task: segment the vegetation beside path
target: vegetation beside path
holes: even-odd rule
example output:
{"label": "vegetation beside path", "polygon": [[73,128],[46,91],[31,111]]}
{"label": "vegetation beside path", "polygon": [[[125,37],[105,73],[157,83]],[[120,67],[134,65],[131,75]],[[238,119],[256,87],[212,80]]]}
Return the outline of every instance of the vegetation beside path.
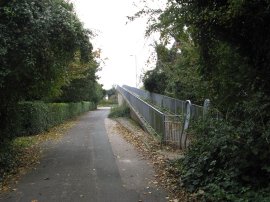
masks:
{"label": "vegetation beside path", "polygon": [[189,99],[194,103],[201,105],[206,98],[211,99],[211,105],[223,114],[223,120],[209,119],[199,124],[196,130],[193,142],[187,151],[184,160],[179,160],[176,164],[182,172],[178,179],[179,185],[183,185],[190,193],[197,192],[202,193],[200,200],[209,201],[270,201],[270,103],[270,84],[269,80],[270,70],[270,29],[269,25],[270,14],[269,10],[270,2],[265,0],[259,1],[216,0],[210,1],[168,0],[163,9],[151,9],[147,6],[129,19],[133,19],[145,15],[149,17],[149,26],[145,34],[160,33],[160,39],[155,43],[156,63],[153,68],[145,73],[143,77],[144,88],[149,91],[167,95],[183,100]]}
{"label": "vegetation beside path", "polygon": [[4,192],[12,190],[22,175],[34,168],[38,164],[41,157],[42,157],[42,153],[43,149],[42,144],[47,141],[56,141],[60,140],[63,135],[73,126],[78,122],[74,119],[69,121],[68,121],[52,128],[47,131],[34,136],[30,136],[18,137],[12,140],[10,144],[6,144],[5,147],[0,148],[1,167],[0,174],[1,172],[0,183],[0,193],[4,193]]}
{"label": "vegetation beside path", "polygon": [[31,137],[28,135],[35,135],[44,133],[53,127],[84,112],[95,108],[100,99],[103,97],[105,92],[97,81],[98,79],[96,74],[99,69],[100,50],[95,51],[91,42],[93,35],[92,30],[85,29],[75,12],[71,2],[63,0],[23,0],[17,1],[1,0],[0,3],[0,184],[10,174],[17,171],[21,166],[27,165],[27,161],[31,162],[39,152],[31,145],[36,145],[36,138],[40,138],[40,135]]}

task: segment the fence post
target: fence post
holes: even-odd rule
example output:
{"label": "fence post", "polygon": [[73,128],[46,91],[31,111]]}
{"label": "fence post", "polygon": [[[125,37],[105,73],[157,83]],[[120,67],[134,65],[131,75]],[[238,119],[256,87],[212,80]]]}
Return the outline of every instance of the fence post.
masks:
{"label": "fence post", "polygon": [[203,119],[205,119],[209,109],[210,105],[210,100],[209,99],[205,99],[203,107]]}
{"label": "fence post", "polygon": [[186,130],[188,129],[191,115],[191,105],[192,105],[190,100],[186,100],[186,111],[185,118],[182,131],[180,141],[181,149],[185,149],[186,148],[187,134]]}
{"label": "fence post", "polygon": [[162,148],[164,143],[165,143],[166,129],[165,116],[165,115],[164,113],[162,117],[163,121],[163,130],[161,144],[161,148]]}

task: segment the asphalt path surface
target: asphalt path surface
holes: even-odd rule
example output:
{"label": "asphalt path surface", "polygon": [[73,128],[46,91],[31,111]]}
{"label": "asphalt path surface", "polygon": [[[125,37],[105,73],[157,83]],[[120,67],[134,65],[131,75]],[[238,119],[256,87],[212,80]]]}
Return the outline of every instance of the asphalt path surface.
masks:
{"label": "asphalt path surface", "polygon": [[[50,142],[45,145],[46,149],[44,156],[38,166],[22,178],[13,191],[0,197],[0,202],[9,202],[13,201],[28,202],[75,202],[79,201],[98,202],[108,202],[165,201],[166,193],[158,188],[147,187],[147,181],[153,178],[154,172],[152,167],[145,160],[141,160],[135,150],[126,142],[117,135],[108,137],[108,133],[105,128],[105,121],[110,109],[100,109],[88,113],[79,118],[79,122],[57,143]],[[118,159],[122,153],[125,159]]]}

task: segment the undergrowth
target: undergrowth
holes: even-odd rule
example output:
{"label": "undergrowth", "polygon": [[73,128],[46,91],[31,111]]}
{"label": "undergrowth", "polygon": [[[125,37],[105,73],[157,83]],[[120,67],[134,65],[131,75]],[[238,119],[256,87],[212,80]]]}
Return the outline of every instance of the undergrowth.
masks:
{"label": "undergrowth", "polygon": [[181,176],[179,179],[179,185],[184,186],[189,192],[198,194],[201,201],[258,201],[262,202],[270,201],[270,145],[269,140],[270,138],[269,127],[259,129],[256,124],[250,120],[236,126],[225,120],[219,120],[211,119],[197,124],[194,130],[195,139],[190,147],[185,153],[185,158],[178,160],[175,164],[180,170]]}
{"label": "undergrowth", "polygon": [[98,106],[103,107],[113,107],[117,106],[118,102],[117,104],[117,101],[113,100],[106,100],[105,99],[101,100],[98,104]]}
{"label": "undergrowth", "polygon": [[5,180],[11,176],[18,173],[18,169],[29,166],[31,164],[35,163],[39,155],[39,153],[36,149],[36,145],[37,141],[35,138],[28,136],[30,137],[18,137],[9,142],[3,143],[1,144],[0,153],[0,190],[4,190]]}
{"label": "undergrowth", "polygon": [[124,106],[120,106],[112,107],[109,115],[107,116],[110,118],[126,117],[130,117],[130,111],[129,107],[122,105]]}
{"label": "undergrowth", "polygon": [[42,151],[41,146],[42,143],[48,141],[56,141],[60,139],[70,128],[76,124],[76,120],[72,120],[56,126],[48,130],[49,131],[32,136],[27,136],[17,137],[9,141],[3,142],[0,145],[0,191],[6,191],[10,189],[10,182],[14,181],[14,179],[19,178],[21,174],[30,169],[37,164],[41,156]]}

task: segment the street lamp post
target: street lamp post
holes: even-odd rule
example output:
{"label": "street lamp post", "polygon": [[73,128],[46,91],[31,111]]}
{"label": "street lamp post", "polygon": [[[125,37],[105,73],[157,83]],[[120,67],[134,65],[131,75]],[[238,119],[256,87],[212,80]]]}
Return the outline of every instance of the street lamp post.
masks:
{"label": "street lamp post", "polygon": [[138,74],[137,76],[137,56],[135,55],[131,55],[129,56],[134,56],[135,62],[135,68],[136,74],[136,78],[135,82],[136,88],[138,87],[137,78]]}

